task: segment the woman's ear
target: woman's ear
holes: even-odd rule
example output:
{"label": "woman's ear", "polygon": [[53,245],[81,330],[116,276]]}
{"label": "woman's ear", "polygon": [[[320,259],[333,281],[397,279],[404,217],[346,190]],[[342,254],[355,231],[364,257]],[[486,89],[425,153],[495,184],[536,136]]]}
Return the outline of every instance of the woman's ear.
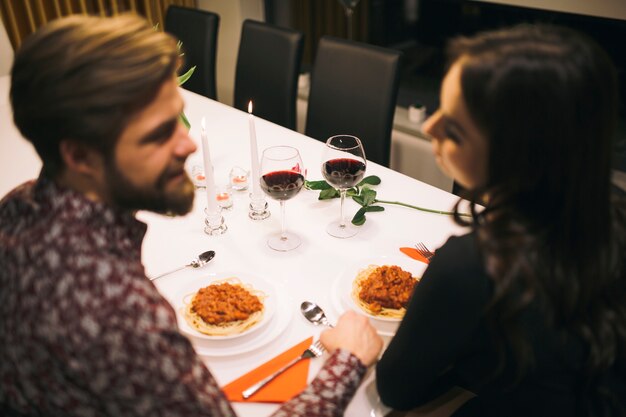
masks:
{"label": "woman's ear", "polygon": [[62,139],[59,144],[59,151],[67,172],[90,177],[100,177],[103,169],[103,158],[100,152],[91,147],[77,141],[69,139]]}

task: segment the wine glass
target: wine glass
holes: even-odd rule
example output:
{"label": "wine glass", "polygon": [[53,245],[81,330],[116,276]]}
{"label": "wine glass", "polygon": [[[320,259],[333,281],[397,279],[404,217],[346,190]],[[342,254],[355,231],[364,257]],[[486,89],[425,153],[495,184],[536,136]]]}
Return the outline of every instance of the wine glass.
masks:
{"label": "wine glass", "polygon": [[351,40],[353,39],[352,22],[352,17],[354,12],[354,8],[356,7],[360,0],[339,0],[339,2],[343,7],[345,11],[347,23],[347,39]]}
{"label": "wine glass", "polygon": [[337,135],[329,138],[326,142],[326,147],[322,156],[322,174],[328,183],[335,187],[340,193],[341,206],[340,213],[340,219],[328,225],[326,232],[335,237],[342,238],[347,238],[355,235],[359,230],[350,223],[346,223],[344,215],[344,202],[347,190],[352,187],[358,184],[364,176],[366,168],[366,162],[364,150],[361,141],[357,137],[349,135]]}
{"label": "wine glass", "polygon": [[264,192],[270,197],[280,202],[281,210],[281,234],[269,238],[267,242],[270,248],[279,251],[288,251],[294,249],[300,245],[301,241],[297,235],[286,231],[285,220],[285,204],[286,200],[293,198],[301,189],[304,183],[304,178],[302,166],[302,159],[297,149],[289,146],[274,146],[264,150],[261,158],[260,175],[260,185]]}

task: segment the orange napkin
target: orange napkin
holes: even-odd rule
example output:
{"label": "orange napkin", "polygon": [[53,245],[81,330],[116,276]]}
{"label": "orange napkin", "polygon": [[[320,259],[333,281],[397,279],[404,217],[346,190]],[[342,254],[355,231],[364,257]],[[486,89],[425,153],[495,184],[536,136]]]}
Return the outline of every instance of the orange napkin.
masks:
{"label": "orange napkin", "polygon": [[427,264],[429,263],[429,260],[420,254],[417,250],[417,249],[409,247],[401,247],[400,250],[402,252],[408,256],[414,259]]}
{"label": "orange napkin", "polygon": [[310,337],[244,375],[231,382],[223,387],[223,391],[230,401],[241,402],[264,402],[281,403],[287,401],[302,391],[307,385],[308,372],[310,359],[302,360],[279,376],[255,394],[249,400],[244,400],[241,393],[248,388],[279,369],[293,359],[299,356],[311,345],[313,338]]}

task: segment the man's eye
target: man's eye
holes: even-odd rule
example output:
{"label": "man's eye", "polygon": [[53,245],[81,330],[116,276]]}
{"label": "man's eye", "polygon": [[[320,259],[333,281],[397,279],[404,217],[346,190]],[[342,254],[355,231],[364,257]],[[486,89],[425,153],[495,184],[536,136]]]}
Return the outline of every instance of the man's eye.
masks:
{"label": "man's eye", "polygon": [[177,124],[177,119],[167,123],[161,126],[146,137],[144,138],[143,143],[162,143],[166,142],[171,138],[173,134]]}

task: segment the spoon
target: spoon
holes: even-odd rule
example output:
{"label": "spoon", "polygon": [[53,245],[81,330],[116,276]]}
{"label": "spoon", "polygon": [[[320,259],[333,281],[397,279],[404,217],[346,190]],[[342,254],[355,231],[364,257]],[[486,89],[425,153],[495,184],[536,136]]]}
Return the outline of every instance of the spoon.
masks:
{"label": "spoon", "polygon": [[214,258],[215,252],[211,250],[203,252],[199,255],[197,259],[192,260],[190,263],[183,266],[149,279],[153,281],[160,278],[188,267],[199,268],[205,265]]}
{"label": "spoon", "polygon": [[308,301],[304,301],[301,305],[301,311],[305,318],[315,325],[321,324],[330,327],[334,327],[328,320],[322,308],[316,304]]}

